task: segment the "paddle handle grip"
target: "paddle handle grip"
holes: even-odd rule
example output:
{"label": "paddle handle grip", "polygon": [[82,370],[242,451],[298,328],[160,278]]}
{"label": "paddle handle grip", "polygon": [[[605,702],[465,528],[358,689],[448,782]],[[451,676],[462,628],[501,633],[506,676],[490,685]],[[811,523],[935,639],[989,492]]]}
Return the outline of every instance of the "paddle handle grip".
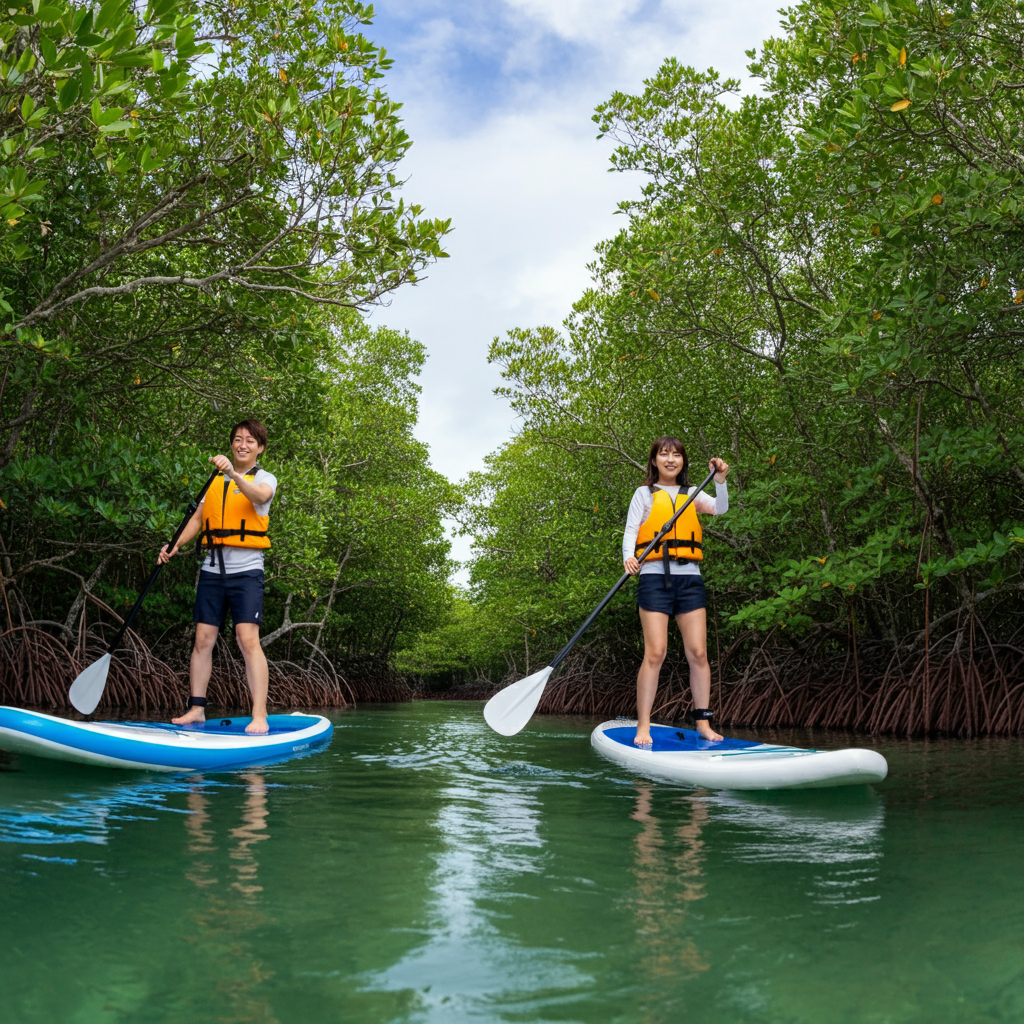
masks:
{"label": "paddle handle grip", "polygon": [[[148,593],[163,567],[163,563],[158,563],[151,574],[130,612],[108,646],[107,652],[111,653],[119,647],[131,623],[134,619]],[[189,506],[184,517],[179,524],[171,540],[167,546],[172,550],[203,499],[208,489],[221,472],[215,469],[201,490]]]}
{"label": "paddle handle grip", "polygon": [[[549,664],[552,669],[558,666],[613,597],[631,576],[625,572],[615,585],[605,596],[573,636]],[[638,560],[642,563],[647,556],[671,530],[674,524],[679,517],[711,481],[718,470],[713,468],[703,482],[665,524],[640,555]]]}

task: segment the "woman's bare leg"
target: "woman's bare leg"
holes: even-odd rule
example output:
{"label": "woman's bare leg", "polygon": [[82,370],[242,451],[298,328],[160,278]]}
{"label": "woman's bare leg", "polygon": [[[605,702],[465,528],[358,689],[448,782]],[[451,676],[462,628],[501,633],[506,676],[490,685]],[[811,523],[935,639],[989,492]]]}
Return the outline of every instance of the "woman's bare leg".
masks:
{"label": "woman's bare leg", "polygon": [[[711,681],[710,669],[706,653],[706,608],[676,615],[677,624],[684,643],[684,647],[690,670],[690,686],[695,708],[708,708],[710,699]],[[707,740],[715,741],[723,739],[706,720],[699,720],[696,724],[697,731]]]}
{"label": "woman's bare leg", "polygon": [[668,614],[650,611],[640,608],[639,612],[644,638],[644,658],[637,677],[637,708],[638,722],[636,736],[638,743],[650,742],[650,719],[658,684],[660,669],[666,656],[669,618]]}

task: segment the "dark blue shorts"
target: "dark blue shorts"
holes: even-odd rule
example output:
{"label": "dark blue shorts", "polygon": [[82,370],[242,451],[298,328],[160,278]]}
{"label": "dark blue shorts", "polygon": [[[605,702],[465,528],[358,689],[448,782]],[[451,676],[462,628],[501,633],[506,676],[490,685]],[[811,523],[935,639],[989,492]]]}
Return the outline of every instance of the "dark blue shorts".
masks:
{"label": "dark blue shorts", "polygon": [[264,587],[264,570],[253,570],[224,575],[200,571],[194,610],[194,622],[213,625],[219,628],[223,625],[226,613],[230,607],[232,621],[236,626],[240,623],[253,623],[262,626],[262,611]]}
{"label": "dark blue shorts", "polygon": [[698,574],[678,574],[669,576],[669,587],[665,587],[665,576],[660,572],[639,575],[638,606],[644,610],[664,613],[672,617],[699,609],[706,609],[707,604],[703,578]]}

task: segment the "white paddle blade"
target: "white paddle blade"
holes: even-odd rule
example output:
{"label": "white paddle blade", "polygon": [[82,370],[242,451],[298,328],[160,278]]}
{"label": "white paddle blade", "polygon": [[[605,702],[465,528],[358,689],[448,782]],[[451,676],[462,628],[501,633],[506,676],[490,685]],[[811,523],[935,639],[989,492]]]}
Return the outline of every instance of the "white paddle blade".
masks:
{"label": "white paddle blade", "polygon": [[554,670],[548,666],[543,669],[502,689],[487,702],[484,709],[484,716],[488,725],[498,733],[507,736],[515,735],[524,728],[536,709],[547,682]]}
{"label": "white paddle blade", "polygon": [[91,714],[98,704],[104,692],[111,659],[111,654],[107,653],[86,668],[79,674],[70,687],[69,698],[72,705],[83,714]]}

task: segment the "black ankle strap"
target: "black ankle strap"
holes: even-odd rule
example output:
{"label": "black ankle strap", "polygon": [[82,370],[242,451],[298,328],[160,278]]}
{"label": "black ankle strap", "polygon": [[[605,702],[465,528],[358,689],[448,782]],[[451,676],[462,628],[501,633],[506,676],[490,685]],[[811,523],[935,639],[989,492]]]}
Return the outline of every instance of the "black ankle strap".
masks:
{"label": "black ankle strap", "polygon": [[712,719],[714,715],[714,712],[708,709],[694,709],[694,717],[696,721],[704,720],[708,721]]}
{"label": "black ankle strap", "polygon": [[206,708],[207,704],[207,698],[201,697],[190,696],[187,704],[187,708],[190,708],[194,706]]}

